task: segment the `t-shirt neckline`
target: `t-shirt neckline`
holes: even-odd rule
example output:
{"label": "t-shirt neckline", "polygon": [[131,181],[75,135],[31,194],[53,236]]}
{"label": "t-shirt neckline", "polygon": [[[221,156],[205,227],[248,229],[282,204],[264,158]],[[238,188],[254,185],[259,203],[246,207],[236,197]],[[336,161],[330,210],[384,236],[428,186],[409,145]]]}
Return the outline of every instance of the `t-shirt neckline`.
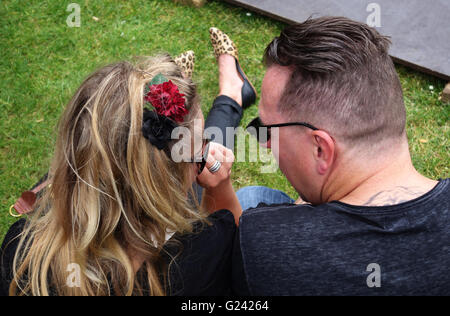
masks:
{"label": "t-shirt neckline", "polygon": [[333,201],[328,203],[338,205],[354,212],[361,213],[387,212],[391,213],[395,211],[403,211],[416,205],[424,203],[430,199],[441,193],[446,187],[450,179],[439,179],[438,182],[434,188],[422,195],[412,200],[397,204],[384,206],[364,206],[348,204],[340,201]]}

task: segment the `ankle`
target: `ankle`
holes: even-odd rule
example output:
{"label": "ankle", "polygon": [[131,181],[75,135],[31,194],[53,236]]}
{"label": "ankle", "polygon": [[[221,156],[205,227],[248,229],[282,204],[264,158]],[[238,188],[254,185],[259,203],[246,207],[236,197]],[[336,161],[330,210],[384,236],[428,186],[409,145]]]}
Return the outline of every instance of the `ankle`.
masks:
{"label": "ankle", "polygon": [[242,89],[244,82],[237,72],[236,67],[236,62],[233,56],[227,55],[221,55],[219,58],[219,95],[224,95],[229,97],[236,101],[242,107]]}
{"label": "ankle", "polygon": [[241,90],[231,89],[220,89],[218,96],[222,95],[226,96],[232,99],[236,102],[242,107],[242,97]]}

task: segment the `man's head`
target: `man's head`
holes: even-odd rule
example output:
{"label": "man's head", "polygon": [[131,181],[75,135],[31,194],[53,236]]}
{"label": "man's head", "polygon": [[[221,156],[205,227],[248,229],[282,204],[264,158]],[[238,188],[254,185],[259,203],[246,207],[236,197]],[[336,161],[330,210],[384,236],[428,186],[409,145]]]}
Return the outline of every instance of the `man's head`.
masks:
{"label": "man's head", "polygon": [[406,141],[405,130],[406,115],[401,86],[393,63],[388,54],[389,40],[367,25],[339,17],[324,17],[288,27],[267,47],[264,58],[268,69],[263,82],[260,109],[261,120],[266,125],[290,122],[305,122],[318,127],[318,132],[299,126],[279,128],[279,152],[274,155],[279,157],[280,168],[297,190],[306,199],[314,203],[323,203],[322,191],[330,175],[339,166],[340,158],[351,155],[355,162],[380,155],[382,151]]}

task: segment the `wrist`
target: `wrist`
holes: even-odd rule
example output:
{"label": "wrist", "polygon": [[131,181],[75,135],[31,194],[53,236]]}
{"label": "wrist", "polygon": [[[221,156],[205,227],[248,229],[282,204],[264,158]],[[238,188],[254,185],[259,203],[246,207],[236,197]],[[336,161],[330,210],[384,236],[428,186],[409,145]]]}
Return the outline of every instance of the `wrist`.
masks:
{"label": "wrist", "polygon": [[213,187],[209,187],[205,188],[205,193],[209,195],[220,194],[222,194],[230,189],[230,188],[233,189],[231,179],[230,177],[221,182],[217,185]]}

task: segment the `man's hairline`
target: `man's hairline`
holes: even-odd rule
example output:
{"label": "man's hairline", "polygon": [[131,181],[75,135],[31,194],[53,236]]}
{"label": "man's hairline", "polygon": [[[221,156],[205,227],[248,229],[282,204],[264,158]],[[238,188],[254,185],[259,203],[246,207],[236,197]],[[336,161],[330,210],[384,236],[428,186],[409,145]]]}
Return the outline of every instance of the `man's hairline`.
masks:
{"label": "man's hairline", "polygon": [[287,119],[290,119],[285,115],[289,112],[287,111],[282,111],[280,108],[280,104],[282,100],[286,97],[286,88],[288,87],[289,83],[292,78],[292,76],[296,70],[294,65],[285,66],[275,63],[277,62],[273,62],[268,65],[266,65],[266,74],[270,69],[274,68],[285,69],[289,69],[288,78],[285,85],[284,86],[281,93],[280,92],[280,97],[276,105],[275,104],[276,110],[276,112],[281,115]]}

